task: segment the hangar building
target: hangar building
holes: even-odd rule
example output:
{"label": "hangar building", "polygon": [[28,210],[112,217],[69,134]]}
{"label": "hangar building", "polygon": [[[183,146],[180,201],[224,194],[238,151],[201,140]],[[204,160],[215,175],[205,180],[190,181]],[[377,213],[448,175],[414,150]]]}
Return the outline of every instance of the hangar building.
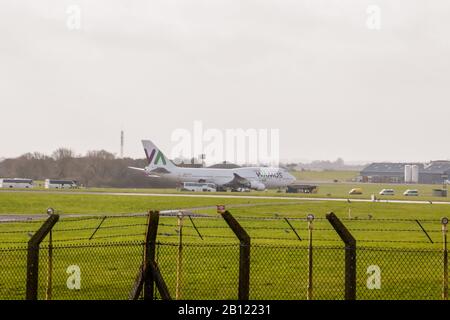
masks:
{"label": "hangar building", "polygon": [[405,168],[409,166],[416,166],[418,169],[418,183],[423,184],[440,184],[449,179],[450,171],[450,161],[433,161],[427,164],[419,163],[373,163],[364,168],[360,173],[361,180],[362,182],[377,183],[404,183],[407,178],[405,175]]}

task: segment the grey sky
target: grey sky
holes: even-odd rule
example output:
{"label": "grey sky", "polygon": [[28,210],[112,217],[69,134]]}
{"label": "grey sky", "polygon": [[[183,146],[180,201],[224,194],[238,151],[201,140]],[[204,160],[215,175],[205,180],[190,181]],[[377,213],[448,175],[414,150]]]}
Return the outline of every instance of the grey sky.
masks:
{"label": "grey sky", "polygon": [[[120,129],[126,132],[126,156],[143,157],[140,139],[150,138],[163,149],[169,150],[173,145],[169,139],[175,128],[191,129],[195,120],[203,120],[205,128],[279,128],[281,159],[331,159],[342,157],[347,160],[425,160],[450,158],[450,151],[447,146],[450,126],[450,2],[437,0],[368,1],[362,0],[283,0],[223,1],[174,0],[83,0],[1,0],[0,6],[0,99],[2,126],[0,142],[0,157],[16,156],[29,151],[50,152],[61,146],[70,147],[80,153],[93,149],[104,149],[118,153]],[[366,26],[366,7],[373,4],[381,7],[381,31],[369,30]],[[66,25],[69,5],[78,5],[81,9],[81,30],[69,30]]]}

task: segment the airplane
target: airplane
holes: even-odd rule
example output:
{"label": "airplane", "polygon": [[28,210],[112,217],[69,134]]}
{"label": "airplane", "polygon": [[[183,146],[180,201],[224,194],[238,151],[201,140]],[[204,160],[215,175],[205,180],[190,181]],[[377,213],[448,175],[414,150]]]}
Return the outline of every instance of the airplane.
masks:
{"label": "airplane", "polygon": [[156,177],[179,183],[191,182],[202,183],[212,183],[221,189],[233,189],[244,188],[263,191],[269,188],[282,188],[294,182],[296,178],[283,168],[273,167],[262,167],[222,168],[195,168],[179,167],[166,157],[163,153],[154,143],[149,140],[142,140],[142,142],[148,163],[148,165],[144,168],[128,167],[131,169],[144,172],[149,177]]}

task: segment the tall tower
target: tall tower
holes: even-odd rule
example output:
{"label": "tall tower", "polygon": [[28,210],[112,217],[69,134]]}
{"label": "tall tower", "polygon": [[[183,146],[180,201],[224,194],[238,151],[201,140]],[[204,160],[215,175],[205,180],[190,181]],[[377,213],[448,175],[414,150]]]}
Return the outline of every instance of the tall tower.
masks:
{"label": "tall tower", "polygon": [[124,154],[124,132],[122,129],[121,133],[120,144],[120,158],[122,158],[123,160]]}
{"label": "tall tower", "polygon": [[205,167],[206,154],[201,154],[199,157],[202,163],[202,167]]}

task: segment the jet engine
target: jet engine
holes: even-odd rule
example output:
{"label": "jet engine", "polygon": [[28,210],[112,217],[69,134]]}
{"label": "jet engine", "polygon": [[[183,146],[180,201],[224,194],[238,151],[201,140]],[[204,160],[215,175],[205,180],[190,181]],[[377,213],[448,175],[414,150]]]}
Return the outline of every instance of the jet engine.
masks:
{"label": "jet engine", "polygon": [[250,188],[258,191],[263,191],[267,188],[266,187],[263,183],[255,181],[251,181],[250,184]]}

